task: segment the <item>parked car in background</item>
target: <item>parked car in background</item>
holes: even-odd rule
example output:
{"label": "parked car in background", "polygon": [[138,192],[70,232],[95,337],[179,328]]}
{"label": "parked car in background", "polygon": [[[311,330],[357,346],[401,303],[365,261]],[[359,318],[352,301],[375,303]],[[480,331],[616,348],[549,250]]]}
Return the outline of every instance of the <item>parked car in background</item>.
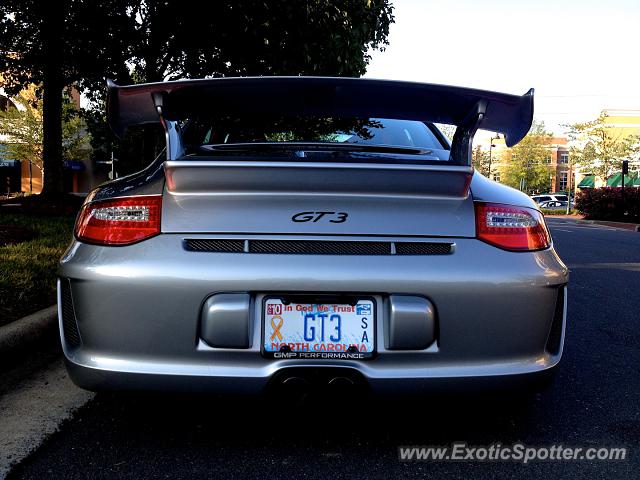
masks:
{"label": "parked car in background", "polygon": [[[75,238],[60,263],[58,290],[61,341],[72,380],[86,389],[146,389],[261,392],[268,384],[366,384],[377,392],[420,392],[457,387],[486,387],[527,383],[551,373],[563,354],[568,270],[557,255],[540,210],[528,195],[475,174],[471,162],[471,143],[478,127],[504,134],[507,146],[516,145],[529,131],[533,116],[533,90],[521,96],[449,86],[352,78],[262,77],[209,79],[109,87],[107,106],[110,125],[120,135],[133,123],[160,122],[166,130],[166,158],[158,158],[144,171],[107,183],[89,194],[76,221]],[[458,126],[451,144],[433,122]]]}
{"label": "parked car in background", "polygon": [[557,209],[566,208],[568,202],[564,201],[566,202],[551,200],[553,201],[545,201],[538,204],[539,208],[544,209]]}
{"label": "parked car in background", "polygon": [[555,201],[566,202],[568,201],[568,196],[564,194],[539,194],[531,196],[531,199],[535,201],[536,203],[540,204],[543,202]]}
{"label": "parked car in background", "polygon": [[574,198],[569,199],[568,195],[564,194],[556,193],[551,194],[540,194],[531,196],[531,199],[537,203],[540,208],[550,208],[548,207],[542,207],[541,203],[550,202],[564,202],[566,208],[566,204],[569,200],[572,208],[574,207]]}

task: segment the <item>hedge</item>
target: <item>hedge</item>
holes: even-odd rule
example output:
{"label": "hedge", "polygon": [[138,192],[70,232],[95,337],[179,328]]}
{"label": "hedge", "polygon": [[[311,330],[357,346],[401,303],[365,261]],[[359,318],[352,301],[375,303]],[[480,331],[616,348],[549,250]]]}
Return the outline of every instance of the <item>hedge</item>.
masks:
{"label": "hedge", "polygon": [[[566,209],[567,208],[542,208],[541,210],[544,215],[563,215],[567,214]],[[571,215],[575,213],[574,209],[570,209],[569,214]]]}
{"label": "hedge", "polygon": [[626,187],[624,190],[624,208],[623,210],[622,188],[615,188],[606,187],[602,188],[583,189],[576,195],[575,208],[588,219],[633,222],[640,222],[640,188],[634,187]]}

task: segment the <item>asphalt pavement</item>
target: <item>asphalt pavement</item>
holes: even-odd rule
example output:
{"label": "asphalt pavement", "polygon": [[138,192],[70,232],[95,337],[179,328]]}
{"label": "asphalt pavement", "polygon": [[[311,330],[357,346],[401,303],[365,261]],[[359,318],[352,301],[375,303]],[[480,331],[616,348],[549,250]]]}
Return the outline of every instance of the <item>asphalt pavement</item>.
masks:
{"label": "asphalt pavement", "polygon": [[[98,394],[68,420],[10,474],[10,478],[31,479],[54,478],[322,478],[326,477],[369,478],[423,477],[434,478],[639,478],[640,466],[640,233],[578,222],[570,219],[549,219],[549,223],[557,251],[571,270],[568,325],[564,356],[555,381],[547,389],[530,397],[503,393],[492,395],[462,395],[446,398],[376,399],[356,394],[335,393],[314,401],[300,402],[293,398],[222,398],[197,396]],[[627,459],[620,461],[537,461],[525,465],[514,462],[399,462],[398,447],[412,445],[450,445],[453,441],[479,446],[521,443],[529,446],[628,447]]]}

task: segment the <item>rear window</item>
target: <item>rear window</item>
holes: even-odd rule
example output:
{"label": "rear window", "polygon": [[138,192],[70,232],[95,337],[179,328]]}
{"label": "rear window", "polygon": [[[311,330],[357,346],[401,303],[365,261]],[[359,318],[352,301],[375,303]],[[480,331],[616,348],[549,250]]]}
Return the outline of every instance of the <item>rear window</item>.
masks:
{"label": "rear window", "polygon": [[565,202],[569,199],[568,198],[566,195],[555,195],[555,197],[558,201]]}
{"label": "rear window", "polygon": [[211,145],[225,145],[259,143],[281,143],[294,142],[354,144],[399,147],[429,150],[448,150],[449,146],[439,140],[434,126],[425,122],[391,119],[371,118],[367,119],[349,118],[323,118],[311,117],[245,118],[227,117],[223,118],[195,119],[187,123],[183,137],[188,153],[197,153],[200,147]]}

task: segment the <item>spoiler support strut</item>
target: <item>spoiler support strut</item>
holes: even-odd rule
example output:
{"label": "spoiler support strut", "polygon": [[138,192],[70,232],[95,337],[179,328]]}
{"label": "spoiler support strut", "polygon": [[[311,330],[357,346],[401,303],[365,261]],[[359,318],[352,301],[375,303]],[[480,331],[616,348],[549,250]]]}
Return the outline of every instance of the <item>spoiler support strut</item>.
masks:
{"label": "spoiler support strut", "polygon": [[152,97],[153,103],[158,116],[158,119],[165,133],[166,148],[165,149],[167,161],[173,160],[183,153],[181,137],[179,133],[179,129],[178,122],[166,120],[163,112],[165,92],[153,92]]}
{"label": "spoiler support strut", "polygon": [[153,92],[151,96],[152,96],[153,103],[158,116],[159,121],[165,133],[166,149],[165,148],[167,160],[172,160],[171,151],[172,144],[169,125],[165,119],[163,114],[164,98],[164,92]]}
{"label": "spoiler support strut", "polygon": [[451,147],[451,157],[454,159],[461,159],[472,158],[472,145],[473,139],[485,116],[486,112],[487,104],[486,100],[480,100],[472,111],[470,111],[466,118],[458,127],[455,132]]}

